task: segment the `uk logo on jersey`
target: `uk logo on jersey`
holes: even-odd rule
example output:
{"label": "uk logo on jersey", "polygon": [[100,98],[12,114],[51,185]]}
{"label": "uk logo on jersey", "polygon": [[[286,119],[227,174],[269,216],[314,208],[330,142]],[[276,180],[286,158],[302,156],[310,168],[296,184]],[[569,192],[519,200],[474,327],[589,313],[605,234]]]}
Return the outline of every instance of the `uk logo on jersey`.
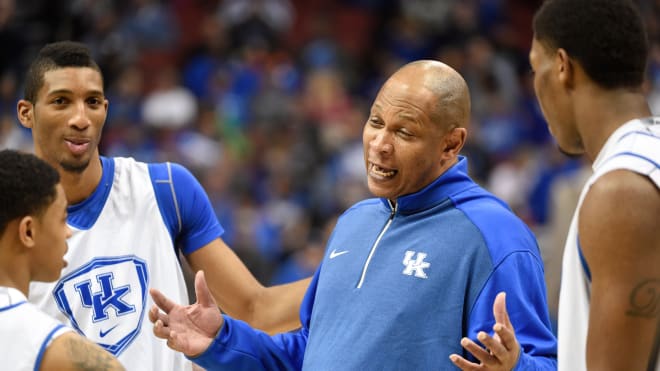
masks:
{"label": "uk logo on jersey", "polygon": [[137,336],[141,327],[145,309],[148,290],[149,277],[145,261],[133,255],[113,257],[98,257],[60,279],[53,291],[53,295],[59,308],[69,319],[72,325],[80,332],[116,356],[120,354]]}

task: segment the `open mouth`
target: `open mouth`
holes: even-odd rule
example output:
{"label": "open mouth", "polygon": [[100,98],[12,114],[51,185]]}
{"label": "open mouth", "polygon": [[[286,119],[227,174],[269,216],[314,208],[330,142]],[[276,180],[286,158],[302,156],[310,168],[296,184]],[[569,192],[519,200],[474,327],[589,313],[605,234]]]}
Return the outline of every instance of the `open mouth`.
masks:
{"label": "open mouth", "polygon": [[73,138],[71,139],[66,139],[65,142],[67,146],[70,150],[73,153],[78,155],[84,153],[88,149],[89,145],[89,140],[85,139],[81,139]]}
{"label": "open mouth", "polygon": [[370,163],[370,168],[369,170],[371,174],[384,179],[387,178],[391,178],[395,176],[398,172],[398,170],[385,168],[380,166],[373,163]]}

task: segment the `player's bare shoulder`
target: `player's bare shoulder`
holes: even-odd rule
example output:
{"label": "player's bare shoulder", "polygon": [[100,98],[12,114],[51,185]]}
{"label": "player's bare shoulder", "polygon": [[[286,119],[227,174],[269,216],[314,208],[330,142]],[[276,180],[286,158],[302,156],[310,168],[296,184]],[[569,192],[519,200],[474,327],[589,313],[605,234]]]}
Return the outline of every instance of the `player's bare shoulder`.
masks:
{"label": "player's bare shoulder", "polygon": [[[650,284],[660,288],[660,279],[657,268],[660,264],[660,235],[658,231],[658,220],[660,220],[660,190],[647,176],[626,170],[615,170],[602,175],[590,188],[580,209],[578,231],[580,246],[594,276],[607,280],[611,279],[613,284],[622,283],[627,279],[629,287],[646,287]],[[634,297],[635,289],[629,294]]]}
{"label": "player's bare shoulder", "polygon": [[[660,216],[660,190],[647,176],[627,170],[615,170],[602,175],[589,188],[581,208],[579,217],[580,223],[580,234],[587,232],[581,227],[597,225],[625,228],[630,224],[639,232],[643,232],[648,227],[650,232],[657,228],[657,221]],[[618,227],[610,224],[614,221],[621,223]]]}
{"label": "player's bare shoulder", "polygon": [[60,371],[90,371],[94,370],[99,371],[121,371],[125,370],[118,360],[109,353],[94,343],[74,332],[70,332],[60,336],[55,339],[45,352],[40,370],[45,371],[55,370]]}
{"label": "player's bare shoulder", "polygon": [[588,190],[579,212],[578,232],[581,249],[590,265],[594,265],[595,270],[600,263],[614,264],[633,263],[638,266],[643,263],[639,262],[640,257],[657,268],[660,263],[660,236],[657,232],[660,215],[660,189],[646,176],[626,170],[615,170],[602,175]]}

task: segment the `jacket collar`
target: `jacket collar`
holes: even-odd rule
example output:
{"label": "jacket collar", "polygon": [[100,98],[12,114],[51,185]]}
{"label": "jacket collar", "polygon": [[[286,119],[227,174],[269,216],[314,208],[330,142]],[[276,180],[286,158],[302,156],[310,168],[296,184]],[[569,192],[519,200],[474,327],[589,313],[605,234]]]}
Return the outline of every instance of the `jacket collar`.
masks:
{"label": "jacket collar", "polygon": [[[459,156],[457,163],[448,169],[431,183],[416,193],[405,195],[397,198],[397,212],[404,214],[410,214],[430,208],[448,199],[449,197],[473,187],[479,187],[470,178],[467,174],[468,162],[466,156]],[[390,210],[392,210],[387,198],[381,198],[382,203]]]}

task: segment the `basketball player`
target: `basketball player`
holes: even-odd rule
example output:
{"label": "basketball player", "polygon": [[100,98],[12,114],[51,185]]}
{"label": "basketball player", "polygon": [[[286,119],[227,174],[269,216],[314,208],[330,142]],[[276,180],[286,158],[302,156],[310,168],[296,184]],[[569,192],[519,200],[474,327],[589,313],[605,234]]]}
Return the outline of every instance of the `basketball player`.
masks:
{"label": "basketball player", "polygon": [[159,341],[143,325],[151,300],[148,294],[149,288],[156,288],[181,301],[187,301],[188,296],[178,258],[180,250],[194,271],[203,269],[209,278],[211,291],[223,310],[270,332],[287,330],[299,326],[298,311],[308,281],[266,289],[258,282],[221,238],[223,231],[199,182],[182,166],[168,163],[152,164],[141,163],[129,158],[111,158],[100,156],[98,147],[109,104],[104,95],[102,73],[84,45],[71,42],[47,44],[32,63],[25,80],[25,96],[17,105],[18,118],[24,126],[32,130],[35,154],[58,170],[69,205],[67,222],[73,231],[66,258],[69,264],[56,284],[32,284],[29,299],[48,313],[67,323],[116,356],[128,368],[138,370],[179,370],[191,368],[191,363]]}
{"label": "basketball player", "polygon": [[65,263],[63,256],[67,249],[66,239],[72,234],[66,223],[66,199],[56,171],[45,162],[30,154],[24,154],[11,150],[2,150],[0,154],[0,344],[2,351],[1,368],[8,371],[29,370],[123,370],[121,364],[110,354],[92,342],[86,339],[26,301],[30,280],[51,282],[58,279]]}
{"label": "basketball player", "polygon": [[653,118],[642,90],[648,49],[647,38],[641,16],[631,0],[551,0],[543,4],[534,18],[534,38],[529,60],[536,74],[534,84],[538,99],[553,135],[562,151],[575,155],[584,154],[592,163],[594,173],[583,189],[565,247],[559,309],[559,369],[564,370],[642,370],[654,363],[660,371],[660,363],[650,359],[659,316],[660,284],[660,117]]}
{"label": "basketball player", "polygon": [[593,172],[583,189],[567,238],[563,261],[559,308],[558,337],[558,367],[560,371],[605,370],[660,370],[657,358],[657,332],[660,308],[660,118],[652,116],[642,89],[648,50],[647,38],[640,14],[631,0],[547,0],[536,13],[533,24],[534,36],[530,53],[530,63],[535,74],[534,87],[544,115],[561,151],[571,155],[585,155],[592,164]]}

